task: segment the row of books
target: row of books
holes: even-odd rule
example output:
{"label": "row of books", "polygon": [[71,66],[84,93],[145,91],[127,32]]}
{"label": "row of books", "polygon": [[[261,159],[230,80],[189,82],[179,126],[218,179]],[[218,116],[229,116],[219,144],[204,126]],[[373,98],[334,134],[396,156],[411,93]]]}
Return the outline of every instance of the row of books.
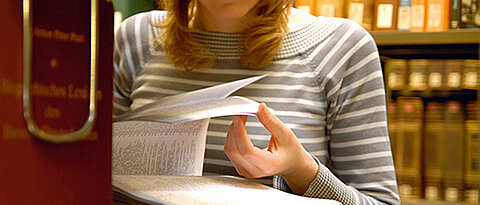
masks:
{"label": "row of books", "polygon": [[478,28],[480,25],[480,0],[295,0],[295,7],[317,16],[341,17],[351,19],[360,24],[368,30],[395,30],[419,32],[426,31],[444,31],[449,29],[466,28]]}
{"label": "row of books", "polygon": [[410,90],[414,91],[437,90],[478,90],[480,86],[480,60],[464,60],[450,59],[446,60],[436,59],[412,59],[408,60],[404,59],[390,59],[385,61],[384,70],[385,70],[386,84],[387,88],[391,90]]}
{"label": "row of books", "polygon": [[437,102],[433,101],[425,101],[417,97],[398,97],[396,101],[389,103],[388,108],[389,131],[395,163],[400,195],[402,200],[415,199],[423,199],[435,201],[465,202],[479,204],[480,176],[480,143],[478,109],[478,101],[473,101],[463,104],[458,101]]}

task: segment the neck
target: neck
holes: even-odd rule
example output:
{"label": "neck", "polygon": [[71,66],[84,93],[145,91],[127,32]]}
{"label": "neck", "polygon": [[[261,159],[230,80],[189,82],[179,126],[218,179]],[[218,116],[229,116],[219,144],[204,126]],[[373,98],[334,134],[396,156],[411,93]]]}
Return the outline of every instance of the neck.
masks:
{"label": "neck", "polygon": [[228,33],[240,33],[245,29],[245,25],[242,22],[245,17],[239,18],[224,18],[213,15],[206,9],[202,8],[201,8],[197,10],[197,18],[196,22],[197,26],[204,30],[213,32]]}

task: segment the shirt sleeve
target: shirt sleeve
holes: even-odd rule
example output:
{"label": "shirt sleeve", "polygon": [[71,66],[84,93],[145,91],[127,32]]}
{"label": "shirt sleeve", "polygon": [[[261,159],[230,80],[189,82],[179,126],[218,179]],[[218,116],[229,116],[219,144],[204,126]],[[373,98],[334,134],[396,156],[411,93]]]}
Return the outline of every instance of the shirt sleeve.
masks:
{"label": "shirt sleeve", "polygon": [[[337,34],[341,40],[347,39],[337,50],[333,50],[332,61],[338,60],[335,67],[320,72],[327,73],[317,79],[321,87],[325,87],[328,105],[326,132],[329,142],[328,150],[330,161],[328,167],[316,160],[319,165],[319,169],[316,178],[310,185],[304,196],[335,200],[345,204],[400,204],[396,179],[387,127],[385,93],[382,70],[375,42],[368,32],[353,22],[347,21]],[[288,186],[280,176],[275,176],[274,186],[285,191],[289,191]]]}
{"label": "shirt sleeve", "polygon": [[134,33],[131,32],[133,25],[136,21],[132,21],[133,16],[123,21],[116,32],[115,36],[114,49],[114,68],[113,91],[113,112],[114,116],[116,116],[131,110],[130,108],[131,100],[130,98],[134,76],[133,67],[132,55],[130,47],[132,46],[129,40],[132,38]]}

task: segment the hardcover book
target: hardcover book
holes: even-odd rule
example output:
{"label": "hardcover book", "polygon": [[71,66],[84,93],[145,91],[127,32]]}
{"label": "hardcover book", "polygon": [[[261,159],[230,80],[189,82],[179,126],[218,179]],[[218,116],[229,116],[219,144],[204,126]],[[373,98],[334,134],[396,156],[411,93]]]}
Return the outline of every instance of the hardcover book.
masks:
{"label": "hardcover book", "polygon": [[463,72],[462,88],[465,89],[478,90],[480,86],[480,60],[464,60],[462,74]]}
{"label": "hardcover book", "polygon": [[408,60],[402,59],[390,59],[386,61],[385,65],[386,81],[387,87],[391,90],[402,90],[406,88],[407,77],[408,67]]}
{"label": "hardcover book", "polygon": [[456,29],[460,28],[461,14],[461,0],[450,0],[450,17],[449,21],[450,25],[449,29]]}
{"label": "hardcover book", "polygon": [[421,164],[422,158],[421,154],[422,146],[423,111],[423,102],[421,98],[415,97],[398,97],[397,101],[399,109],[399,118],[397,130],[398,134],[397,135],[398,139],[396,140],[397,146],[396,171],[397,173],[399,190],[401,199],[417,199],[421,197],[422,189],[422,179]]}
{"label": "hardcover book", "polygon": [[374,8],[373,1],[367,0],[347,0],[346,7],[347,11],[346,12],[347,19],[348,18],[358,23],[363,27],[368,30],[372,30],[373,28],[373,24]]}
{"label": "hardcover book", "polygon": [[445,121],[447,129],[446,130],[446,137],[449,143],[445,143],[445,162],[443,170],[443,183],[445,200],[451,202],[457,202],[462,201],[463,192],[464,172],[463,174],[464,166],[464,116],[463,107],[461,103],[457,101],[448,101],[445,110]]}
{"label": "hardcover book", "polygon": [[399,0],[398,17],[397,29],[400,31],[408,31],[410,30],[411,12],[411,0]]}
{"label": "hardcover book", "polygon": [[345,3],[344,1],[332,0],[316,0],[316,12],[315,12],[318,16],[335,17],[341,17],[341,18],[345,17]]}
{"label": "hardcover book", "polygon": [[428,72],[428,88],[431,90],[443,90],[445,89],[445,85],[444,81],[445,81],[444,73],[445,67],[444,69],[445,64],[443,60],[440,60],[436,59],[434,60],[430,60],[429,63],[427,70]]}
{"label": "hardcover book", "polygon": [[471,101],[467,103],[466,108],[465,133],[465,197],[465,201],[471,204],[479,204],[480,195],[479,190],[480,192],[480,131],[479,126],[480,126],[478,118],[479,113],[478,112],[480,104],[476,101]]}
{"label": "hardcover book", "polygon": [[446,60],[445,65],[446,86],[447,91],[448,90],[461,90],[462,88],[462,76],[463,64],[463,60],[459,60],[453,59],[451,60]]}
{"label": "hardcover book", "polygon": [[415,32],[421,32],[425,31],[426,8],[426,0],[412,0],[411,3],[411,16],[410,31]]}
{"label": "hardcover book", "polygon": [[295,0],[295,7],[300,10],[313,15],[317,15],[316,12],[316,0]]}
{"label": "hardcover book", "polygon": [[478,0],[461,0],[461,5],[460,16],[461,14],[460,21],[460,27],[463,28],[476,28],[480,27],[480,21],[478,16],[480,15],[480,1]]}
{"label": "hardcover book", "polygon": [[422,91],[426,90],[428,86],[427,82],[428,76],[428,70],[429,62],[432,60],[424,59],[412,59],[408,61],[409,72],[408,75],[408,88],[411,90],[418,91]]}
{"label": "hardcover book", "polygon": [[[0,21],[3,28],[0,34],[0,109],[0,184],[0,204],[108,204],[112,202],[111,179],[111,139],[113,44],[113,5],[105,0],[93,1],[67,1],[63,0],[47,1],[24,1],[8,0],[0,2]],[[92,129],[77,137],[61,138],[82,129],[82,125]],[[92,80],[92,70],[95,70],[99,80]],[[28,73],[31,78],[28,80],[23,79]],[[91,119],[89,113],[96,113]],[[90,89],[96,85],[98,89]]]}
{"label": "hardcover book", "polygon": [[425,127],[423,145],[423,164],[424,186],[425,199],[435,201],[443,199],[442,178],[443,176],[442,171],[445,161],[445,143],[446,143],[444,115],[444,104],[439,102],[432,101],[427,103],[425,114]]}
{"label": "hardcover book", "polygon": [[425,31],[429,32],[433,32],[444,31],[449,29],[449,21],[450,17],[449,15],[450,9],[450,5],[449,0],[426,0],[426,24]]}
{"label": "hardcover book", "polygon": [[397,28],[398,6],[398,1],[396,0],[375,0],[374,13],[374,30],[396,30]]}

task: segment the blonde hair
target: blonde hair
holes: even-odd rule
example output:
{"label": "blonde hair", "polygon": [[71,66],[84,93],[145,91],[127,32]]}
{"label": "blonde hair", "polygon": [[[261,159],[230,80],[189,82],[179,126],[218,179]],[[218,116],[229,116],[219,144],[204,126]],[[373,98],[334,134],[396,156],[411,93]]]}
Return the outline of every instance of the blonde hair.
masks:
{"label": "blonde hair", "polygon": [[[288,32],[288,17],[293,0],[259,0],[257,4],[251,11],[253,15],[249,16],[246,22],[246,28],[241,34],[241,39],[239,43],[239,54],[242,64],[250,68],[255,69],[262,68],[268,65],[273,59],[275,55],[281,48],[283,36]],[[165,52],[174,66],[188,70],[210,68],[219,54],[210,51],[208,45],[198,42],[191,36],[191,32],[195,31],[194,18],[195,18],[198,0],[164,0],[165,9],[167,12],[167,18],[164,24],[158,26],[164,28],[163,33],[155,39],[163,48]]]}

